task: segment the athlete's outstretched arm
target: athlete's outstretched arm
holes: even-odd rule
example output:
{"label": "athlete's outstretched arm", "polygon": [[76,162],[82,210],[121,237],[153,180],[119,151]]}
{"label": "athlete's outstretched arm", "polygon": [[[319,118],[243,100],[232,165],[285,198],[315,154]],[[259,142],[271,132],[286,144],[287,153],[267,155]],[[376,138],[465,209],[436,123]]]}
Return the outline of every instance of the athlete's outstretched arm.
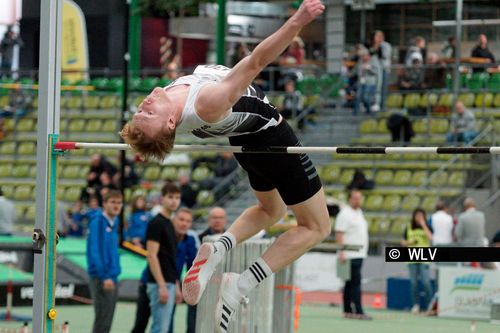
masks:
{"label": "athlete's outstretched arm", "polygon": [[301,29],[312,21],[318,16],[322,14],[325,8],[320,0],[304,0],[297,12],[289,19],[285,23],[281,28],[265,39],[255,48],[251,55],[247,56],[234,67],[224,79],[221,83],[206,86],[201,90],[196,103],[196,107],[200,116],[209,116],[206,118],[217,118],[218,113],[222,114],[234,105],[259,73],[282,53]]}

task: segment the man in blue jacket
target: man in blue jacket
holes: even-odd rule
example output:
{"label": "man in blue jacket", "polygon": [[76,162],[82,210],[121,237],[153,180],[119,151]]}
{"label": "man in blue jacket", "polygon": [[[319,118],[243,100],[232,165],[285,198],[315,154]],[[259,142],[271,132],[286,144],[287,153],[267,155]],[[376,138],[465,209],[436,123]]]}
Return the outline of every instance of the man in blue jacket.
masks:
{"label": "man in blue jacket", "polygon": [[[176,267],[177,284],[179,284],[184,265],[186,265],[186,269],[189,269],[192,265],[193,261],[196,256],[198,248],[195,236],[188,234],[188,232],[192,226],[193,215],[191,210],[182,206],[176,213],[172,221],[173,222],[177,243]],[[187,324],[187,328],[186,333],[195,333],[196,317],[196,306],[188,305]],[[174,307],[171,319],[170,327],[168,333],[174,333],[173,325],[175,310],[175,305]],[[182,295],[176,295],[176,303],[180,303],[182,300]]]}
{"label": "man in blue jacket", "polygon": [[116,302],[118,297],[117,284],[117,279],[121,271],[119,257],[119,251],[118,230],[119,222],[118,218],[123,206],[122,196],[119,191],[111,190],[103,198],[103,211],[92,216],[88,225],[87,248],[87,267],[89,278],[89,285],[94,307],[95,316],[92,333],[106,333],[110,332],[112,324]]}

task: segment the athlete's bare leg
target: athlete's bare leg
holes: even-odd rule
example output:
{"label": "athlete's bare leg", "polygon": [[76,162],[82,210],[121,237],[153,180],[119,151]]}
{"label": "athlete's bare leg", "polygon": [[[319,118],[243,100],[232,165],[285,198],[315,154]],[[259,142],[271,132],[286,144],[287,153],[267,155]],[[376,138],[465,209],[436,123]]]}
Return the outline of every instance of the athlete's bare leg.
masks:
{"label": "athlete's bare leg", "polygon": [[[287,231],[278,238],[262,256],[274,273],[292,262],[303,254],[310,248],[320,242],[330,234],[331,228],[323,189],[320,189],[317,193],[307,200],[301,203],[290,206],[296,217],[298,225]],[[268,227],[276,223],[286,213],[286,208],[277,190],[273,190],[268,192],[254,192],[259,202],[258,205],[249,208],[242,213],[231,226],[227,231],[234,235],[238,244],[254,235],[259,231]]]}

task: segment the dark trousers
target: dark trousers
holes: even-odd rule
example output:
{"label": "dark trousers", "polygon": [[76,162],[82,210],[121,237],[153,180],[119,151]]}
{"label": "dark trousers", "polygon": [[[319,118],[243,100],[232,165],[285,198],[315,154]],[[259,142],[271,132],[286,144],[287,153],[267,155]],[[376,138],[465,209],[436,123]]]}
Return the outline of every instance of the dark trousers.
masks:
{"label": "dark trousers", "polygon": [[146,284],[141,282],[138,289],[138,295],[136,304],[137,304],[136,310],[136,314],[134,326],[131,333],[144,333],[147,327],[149,319],[151,312],[150,313],[149,299],[146,290]]}
{"label": "dark trousers", "polygon": [[[345,282],[343,298],[344,313],[350,313],[363,314],[364,312],[362,308],[361,299],[361,271],[363,259],[350,259],[351,273],[351,279]],[[354,311],[353,305],[356,309]]]}
{"label": "dark trousers", "polygon": [[[192,306],[191,305],[187,305],[187,326],[186,333],[195,333],[196,321],[197,306],[196,305]],[[170,323],[170,327],[168,333],[174,333],[173,326],[174,328],[174,319],[176,307],[176,304],[172,312],[172,317]]]}
{"label": "dark trousers", "polygon": [[115,308],[118,297],[118,288],[116,288],[111,291],[107,291],[103,289],[103,284],[101,280],[97,278],[90,278],[89,284],[91,296],[93,301],[94,311],[95,317],[92,332],[95,333],[110,333],[115,309]]}

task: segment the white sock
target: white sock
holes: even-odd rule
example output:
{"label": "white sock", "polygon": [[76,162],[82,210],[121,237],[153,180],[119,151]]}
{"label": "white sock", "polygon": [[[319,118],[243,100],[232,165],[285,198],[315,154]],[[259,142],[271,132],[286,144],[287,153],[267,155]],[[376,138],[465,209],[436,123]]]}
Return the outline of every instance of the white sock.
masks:
{"label": "white sock", "polygon": [[217,250],[215,254],[221,258],[230,250],[234,247],[236,246],[236,239],[234,235],[229,232],[225,232],[221,237],[214,242],[214,246]]}
{"label": "white sock", "polygon": [[237,282],[237,286],[242,295],[247,296],[251,290],[268,277],[274,273],[272,271],[267,264],[262,258],[258,258],[250,267],[241,274]]}

